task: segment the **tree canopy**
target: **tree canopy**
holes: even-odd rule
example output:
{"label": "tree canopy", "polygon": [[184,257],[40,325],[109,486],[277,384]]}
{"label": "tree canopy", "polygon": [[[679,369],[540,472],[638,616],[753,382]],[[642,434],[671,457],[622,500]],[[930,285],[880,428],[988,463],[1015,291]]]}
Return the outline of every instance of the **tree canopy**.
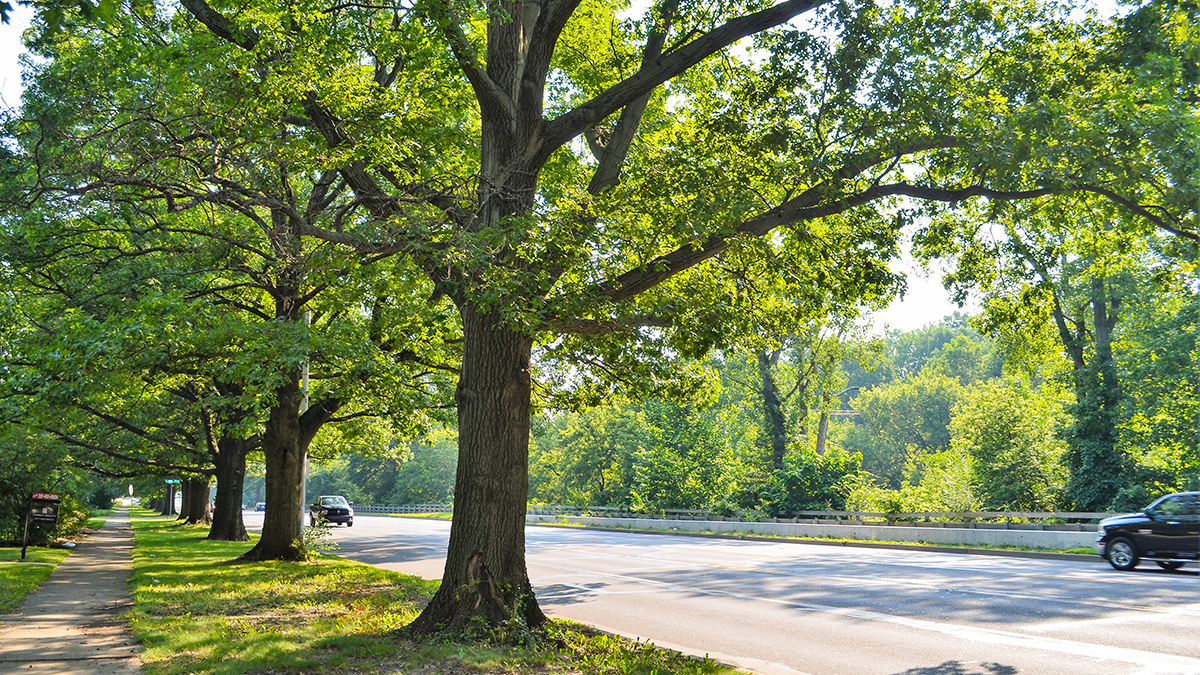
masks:
{"label": "tree canopy", "polygon": [[[1119,227],[1196,240],[1196,127],[1193,10],[1163,2],[1117,25],[1030,0],[996,2],[803,0],[760,3],[665,0],[634,10],[619,2],[569,0],[379,3],[181,1],[179,7],[139,1],[70,26],[47,13],[31,44],[42,57],[20,117],[11,126],[10,170],[28,198],[103,220],[112,212],[227,242],[232,259],[253,255],[252,272],[272,279],[262,319],[291,358],[273,376],[263,440],[269,470],[293,476],[317,429],[343,405],[340,391],[305,413],[298,412],[298,363],[319,350],[304,338],[303,308],[358,268],[393,261],[407,283],[389,286],[389,302],[430,311],[430,341],[461,338],[456,395],[459,459],[453,528],[442,586],[415,628],[543,621],[525,572],[523,535],[531,412],[559,397],[592,402],[612,390],[668,393],[694,386],[675,364],[800,322],[836,288],[864,297],[885,293],[893,278],[885,265],[908,218],[944,214],[976,224],[1010,211],[1009,203],[1072,199],[1117,215]],[[254,252],[247,238],[220,234],[232,224],[255,231]],[[278,552],[294,533],[269,520]],[[343,307],[369,314],[364,303],[345,299]],[[431,362],[414,343],[414,362]]]}

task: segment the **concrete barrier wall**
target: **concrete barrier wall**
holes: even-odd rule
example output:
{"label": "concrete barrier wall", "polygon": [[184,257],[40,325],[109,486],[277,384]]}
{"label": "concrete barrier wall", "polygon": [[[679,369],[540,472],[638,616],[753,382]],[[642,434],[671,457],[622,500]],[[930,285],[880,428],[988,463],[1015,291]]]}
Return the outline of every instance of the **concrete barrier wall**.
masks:
{"label": "concrete barrier wall", "polygon": [[1095,530],[1082,532],[910,526],[894,526],[862,524],[818,524],[796,523],[668,520],[657,519],[536,515],[528,515],[528,523],[561,523],[654,530],[755,534],[779,536],[858,539],[867,541],[924,543],[951,546],[1014,546],[1062,550],[1066,549],[1094,547],[1096,534]]}

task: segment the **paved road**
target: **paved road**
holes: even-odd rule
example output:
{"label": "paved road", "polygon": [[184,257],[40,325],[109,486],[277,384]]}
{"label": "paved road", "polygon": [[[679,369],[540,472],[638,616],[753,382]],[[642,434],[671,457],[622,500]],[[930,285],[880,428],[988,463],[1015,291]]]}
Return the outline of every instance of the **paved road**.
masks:
{"label": "paved road", "polygon": [[[704,654],[761,673],[828,675],[1200,675],[1200,574],[1189,571],[1165,573],[1149,562],[1135,573],[1119,573],[1099,562],[1074,562],[608,532],[531,526],[527,531],[528,571],[546,612],[691,653]],[[334,537],[346,557],[428,578],[440,578],[450,523],[446,521],[358,516],[354,528],[336,528]],[[257,524],[248,513],[247,526]]]}

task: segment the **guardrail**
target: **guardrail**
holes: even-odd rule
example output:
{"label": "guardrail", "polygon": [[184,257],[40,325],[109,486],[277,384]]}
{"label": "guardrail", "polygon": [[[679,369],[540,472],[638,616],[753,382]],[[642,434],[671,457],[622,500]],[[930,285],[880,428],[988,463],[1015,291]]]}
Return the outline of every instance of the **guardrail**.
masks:
{"label": "guardrail", "polygon": [[[625,507],[609,507],[529,504],[527,508],[528,516],[591,516],[664,520],[735,522],[760,522],[808,524],[875,525],[909,527],[1070,531],[1094,531],[1096,521],[1116,514],[1104,512],[1009,512],[993,511],[971,512],[928,512],[896,513],[820,510],[798,511],[779,517],[765,517],[754,514],[720,515],[710,511],[693,509],[667,509],[656,512],[637,512]],[[398,514],[441,513],[453,511],[451,504],[410,504],[406,505],[355,505],[356,512]]]}
{"label": "guardrail", "polygon": [[356,513],[393,514],[411,514],[432,513],[451,512],[453,507],[449,504],[420,504],[398,505],[361,505],[355,504],[353,507]]}

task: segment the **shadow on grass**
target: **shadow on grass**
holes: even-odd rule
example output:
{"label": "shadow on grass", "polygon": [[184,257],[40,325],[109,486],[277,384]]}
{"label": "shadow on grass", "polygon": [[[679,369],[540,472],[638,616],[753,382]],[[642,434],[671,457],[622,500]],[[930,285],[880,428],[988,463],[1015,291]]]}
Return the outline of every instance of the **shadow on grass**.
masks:
{"label": "shadow on grass", "polygon": [[27,548],[25,561],[20,558],[21,548],[12,548],[0,548],[0,614],[5,614],[15,611],[26,597],[48,579],[57,565],[68,556],[69,551],[61,549],[37,548]]}
{"label": "shadow on grass", "polygon": [[311,562],[249,562],[236,560],[255,543],[210,541],[205,527],[156,520],[134,523],[136,542],[132,587],[136,606],[129,616],[136,635],[145,643],[144,658],[153,673],[239,673],[272,670],[290,671],[312,669],[337,671],[340,663],[359,654],[397,649],[384,637],[411,621],[434,589],[429,582],[327,556]]}
{"label": "shadow on grass", "polygon": [[533,632],[516,628],[497,643],[495,634],[470,642],[412,636],[404,630],[436,590],[438,583],[326,555],[310,562],[235,562],[254,542],[209,542],[203,528],[155,520],[134,523],[136,542],[132,585],[136,606],[127,614],[136,636],[144,643],[145,672],[157,675],[191,674],[407,672],[446,675],[493,673],[658,673],[662,675],[705,675],[732,672],[718,664],[693,660],[672,652],[558,623]]}

